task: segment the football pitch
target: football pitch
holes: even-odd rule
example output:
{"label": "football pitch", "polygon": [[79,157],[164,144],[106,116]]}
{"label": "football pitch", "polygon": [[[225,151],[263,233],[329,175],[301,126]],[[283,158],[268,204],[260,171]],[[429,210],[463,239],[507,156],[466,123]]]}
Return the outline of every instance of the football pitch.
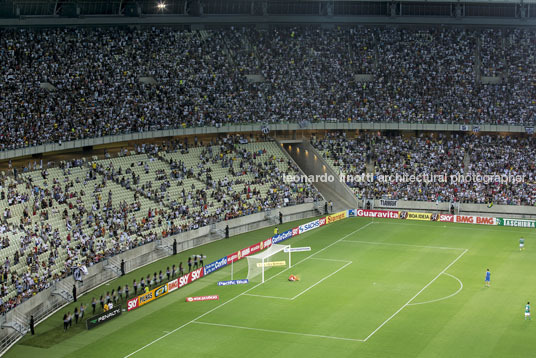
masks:
{"label": "football pitch", "polygon": [[[36,327],[38,335],[25,337],[4,356],[9,357],[173,357],[182,356],[205,357],[486,357],[535,357],[533,340],[536,322],[524,321],[524,307],[527,301],[536,301],[536,232],[532,229],[365,218],[350,218],[305,233],[283,242],[293,247],[310,246],[312,251],[292,253],[292,266],[269,268],[262,284],[258,276],[246,285],[217,286],[217,281],[228,280],[243,278],[247,277],[247,260],[242,260],[161,298],[89,331],[80,324],[64,334],[61,318],[69,306]],[[204,246],[208,262],[269,237],[272,229],[268,228]],[[142,275],[178,262],[178,257],[171,257],[119,278],[113,285],[128,283]],[[218,301],[186,302],[186,296],[220,295]],[[486,268],[491,270],[491,288],[483,286]],[[93,294],[99,296],[107,288],[100,288],[79,300],[88,302]],[[526,250],[520,252],[518,242],[520,237],[526,238]],[[198,249],[177,255],[183,261],[188,255],[200,253]],[[282,231],[295,226],[300,222],[283,224]],[[290,274],[298,276],[300,281],[288,282]],[[278,260],[288,260],[288,254],[279,253]]]}

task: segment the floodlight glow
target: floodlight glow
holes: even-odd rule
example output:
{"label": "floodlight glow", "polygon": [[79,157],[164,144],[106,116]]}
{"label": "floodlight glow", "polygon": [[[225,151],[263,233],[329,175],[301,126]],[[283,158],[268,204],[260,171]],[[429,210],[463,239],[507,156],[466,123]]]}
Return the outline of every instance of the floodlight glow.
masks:
{"label": "floodlight glow", "polygon": [[161,2],[157,4],[157,8],[161,10],[165,9],[166,5],[165,3]]}

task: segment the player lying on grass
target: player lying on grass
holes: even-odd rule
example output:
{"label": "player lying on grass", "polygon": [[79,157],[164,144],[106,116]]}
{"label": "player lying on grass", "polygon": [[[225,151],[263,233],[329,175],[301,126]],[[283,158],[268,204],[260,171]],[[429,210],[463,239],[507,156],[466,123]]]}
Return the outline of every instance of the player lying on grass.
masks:
{"label": "player lying on grass", "polygon": [[291,274],[288,279],[290,281],[299,281],[299,277],[295,276],[296,275]]}

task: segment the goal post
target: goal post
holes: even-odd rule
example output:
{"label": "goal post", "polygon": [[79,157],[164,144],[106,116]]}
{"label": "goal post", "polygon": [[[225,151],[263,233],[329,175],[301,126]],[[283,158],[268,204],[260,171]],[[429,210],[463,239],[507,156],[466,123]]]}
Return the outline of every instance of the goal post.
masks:
{"label": "goal post", "polygon": [[279,268],[283,267],[287,268],[291,266],[291,253],[288,249],[288,256],[284,249],[290,248],[290,245],[280,245],[274,244],[264,251],[260,253],[253,255],[247,257],[248,263],[248,275],[247,277],[250,281],[254,278],[260,275],[262,284],[265,280],[265,272],[269,269],[279,267]]}

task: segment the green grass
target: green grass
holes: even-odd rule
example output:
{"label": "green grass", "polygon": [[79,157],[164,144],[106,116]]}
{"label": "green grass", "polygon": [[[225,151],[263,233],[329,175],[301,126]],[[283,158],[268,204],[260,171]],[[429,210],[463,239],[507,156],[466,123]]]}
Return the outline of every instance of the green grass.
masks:
{"label": "green grass", "polygon": [[[37,327],[37,336],[23,338],[5,357],[125,357],[134,352],[133,357],[169,357],[184,356],[207,357],[452,357],[534,357],[532,339],[536,331],[533,322],[523,320],[524,303],[536,299],[536,278],[530,274],[536,269],[536,239],[534,231],[528,229],[420,222],[352,218],[311,231],[284,242],[293,246],[311,246],[312,251],[292,254],[292,268],[272,268],[266,272],[265,282],[261,285],[258,278],[247,285],[217,287],[217,281],[230,279],[230,266],[218,271],[194,283],[90,331],[81,323],[64,334],[61,318],[70,307],[65,308]],[[153,264],[113,283],[114,287],[183,260],[190,254],[205,253],[208,262],[270,236],[272,228],[268,228],[205,246]],[[185,296],[219,294],[220,301],[185,303]],[[234,278],[244,278],[247,273],[246,259],[234,265]],[[485,289],[483,280],[486,267],[492,271],[492,286]],[[526,251],[519,252],[518,239],[523,235],[526,239]],[[107,286],[82,297],[83,302],[106,290]],[[287,282],[290,273],[300,276],[299,282]],[[293,227],[296,223],[287,223],[281,230]]]}

